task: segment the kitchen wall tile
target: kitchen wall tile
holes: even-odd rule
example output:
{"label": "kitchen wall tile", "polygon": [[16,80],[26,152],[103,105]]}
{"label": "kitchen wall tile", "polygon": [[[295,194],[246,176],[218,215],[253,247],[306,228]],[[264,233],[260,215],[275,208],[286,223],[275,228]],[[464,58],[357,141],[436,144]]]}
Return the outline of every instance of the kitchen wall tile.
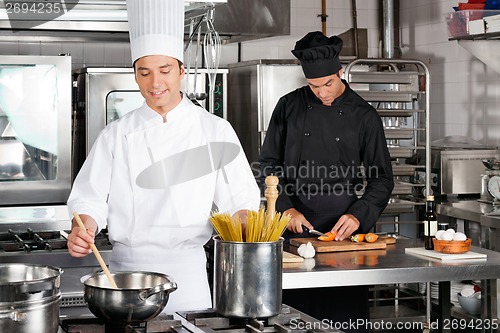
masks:
{"label": "kitchen wall tile", "polygon": [[252,60],[257,59],[277,59],[278,57],[279,49],[276,47],[266,47],[258,46],[248,47],[244,46],[243,48],[242,57],[242,61]]}
{"label": "kitchen wall tile", "polygon": [[[473,102],[474,94],[475,89],[467,83],[465,84],[460,82],[456,83],[454,82],[450,82],[444,85],[444,95],[447,102],[452,102],[465,103],[465,104]],[[451,96],[455,96],[455,98],[450,98]]]}
{"label": "kitchen wall tile", "polygon": [[475,123],[482,124],[483,115],[480,111],[480,107],[476,107],[473,111],[470,104],[458,103],[445,103],[443,112],[444,118],[444,122],[450,124],[464,124]]}
{"label": "kitchen wall tile", "polygon": [[444,131],[442,134],[443,137],[450,136],[466,136],[472,139],[471,132],[469,125],[455,124],[445,123],[443,127]]}
{"label": "kitchen wall tile", "polygon": [[378,29],[369,29],[367,30],[368,52],[368,57],[374,57],[378,58],[381,57],[381,40],[380,29],[376,28]]}
{"label": "kitchen wall tile", "polygon": [[428,66],[431,74],[431,79],[432,83],[438,84],[441,86],[446,82],[462,82],[466,79],[467,75],[467,69],[469,66],[468,62],[460,61],[455,62],[434,62]]}
{"label": "kitchen wall tile", "polygon": [[294,26],[301,27],[307,26],[308,27],[317,25],[321,26],[321,22],[319,18],[317,16],[319,13],[316,9],[306,8],[300,10],[300,14],[299,12],[293,21],[291,22]]}
{"label": "kitchen wall tile", "polygon": [[60,42],[47,42],[45,43],[41,43],[40,47],[41,55],[54,56],[56,56],[62,53],[62,43]]}
{"label": "kitchen wall tile", "polygon": [[130,53],[130,47],[128,43],[116,43],[110,42],[112,43],[104,43],[104,66],[109,67],[130,67],[132,64]]}
{"label": "kitchen wall tile", "polygon": [[24,43],[19,43],[19,55],[42,55],[42,43],[40,42],[32,42],[34,43],[28,42],[22,42]]}
{"label": "kitchen wall tile", "polygon": [[231,43],[226,45],[225,45],[222,52],[221,51],[220,63],[220,67],[227,67],[228,64],[234,63],[238,62],[238,43]]}
{"label": "kitchen wall tile", "polygon": [[[430,94],[430,100],[431,106],[435,103],[443,103],[445,99],[444,90],[444,88],[442,84],[436,84],[431,81]],[[432,76],[431,79],[432,81]]]}
{"label": "kitchen wall tile", "polygon": [[358,9],[358,27],[361,28],[375,28],[373,29],[379,28],[380,25],[378,19],[378,12],[375,10],[359,10],[359,7]]}
{"label": "kitchen wall tile", "polygon": [[77,63],[83,63],[84,44],[80,42],[63,42],[62,45],[62,53],[67,53],[71,55],[72,63],[73,65]]}
{"label": "kitchen wall tile", "polygon": [[485,98],[488,101],[484,103],[478,104],[482,106],[483,110],[483,116],[484,120],[483,124],[488,125],[500,125],[500,122],[498,118],[499,108],[499,107],[498,103],[494,101],[496,99],[491,97],[494,97],[492,96],[489,97],[491,98]]}
{"label": "kitchen wall tile", "polygon": [[415,19],[414,20],[414,25],[417,26],[427,25],[432,23],[431,15],[432,13],[432,7],[430,6],[421,6],[413,10],[411,10]]}
{"label": "kitchen wall tile", "polygon": [[[340,9],[347,9],[352,10],[352,4],[351,0],[327,0],[327,8]],[[363,6],[369,6],[371,5],[373,1],[364,1],[363,4]],[[318,3],[321,1],[317,1]]]}
{"label": "kitchen wall tile", "polygon": [[[444,137],[442,129],[442,124],[432,123],[430,134],[431,138],[438,139]],[[432,140],[431,141],[432,143]]]}
{"label": "kitchen wall tile", "polygon": [[17,42],[0,42],[0,55],[18,55],[20,50],[19,49],[19,43]]}
{"label": "kitchen wall tile", "polygon": [[319,9],[321,5],[321,3],[317,1],[299,0],[292,0],[291,5],[292,8],[301,8],[299,9],[308,8],[313,8],[319,4]]}
{"label": "kitchen wall tile", "polygon": [[81,62],[76,62],[72,61],[72,70],[76,70],[84,67],[84,64]]}
{"label": "kitchen wall tile", "polygon": [[96,42],[88,42],[84,44],[83,61],[85,66],[102,66],[105,64],[104,53],[104,43]]}
{"label": "kitchen wall tile", "polygon": [[[352,13],[350,9],[333,9],[329,12],[329,16],[327,19],[327,27],[342,28],[348,28],[353,26],[353,22]],[[359,16],[358,17],[358,28],[360,23]]]}
{"label": "kitchen wall tile", "polygon": [[433,44],[429,51],[431,51],[431,55],[434,63],[455,62],[468,62],[476,60],[470,53],[463,48],[457,44],[453,42],[442,42]]}
{"label": "kitchen wall tile", "polygon": [[482,129],[483,135],[483,139],[482,141],[491,146],[496,147],[500,146],[500,135],[499,137],[500,126],[496,125],[491,126],[493,125],[488,126],[483,124]]}

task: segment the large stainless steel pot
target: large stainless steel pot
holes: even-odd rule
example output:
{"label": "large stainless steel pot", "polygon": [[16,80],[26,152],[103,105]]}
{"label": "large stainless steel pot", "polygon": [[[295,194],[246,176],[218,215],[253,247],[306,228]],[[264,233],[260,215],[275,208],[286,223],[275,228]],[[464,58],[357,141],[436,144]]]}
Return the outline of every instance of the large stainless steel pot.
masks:
{"label": "large stainless steel pot", "polygon": [[168,275],[152,272],[116,272],[111,274],[113,277],[119,289],[114,289],[110,287],[108,280],[105,274],[101,272],[90,275],[84,282],[84,297],[90,311],[99,318],[109,323],[124,324],[147,321],[157,316],[164,308],[168,302],[169,294],[177,289],[177,285]]}
{"label": "large stainless steel pot", "polygon": [[60,274],[63,272],[58,268],[47,266],[24,264],[2,264],[0,267],[0,332],[32,333],[32,332],[55,333],[58,331],[59,316],[59,306],[61,298],[60,285]]}
{"label": "large stainless steel pot", "polygon": [[12,302],[39,299],[57,294],[60,287],[60,277],[62,270],[58,268],[48,266],[29,264],[0,264],[0,302]]}
{"label": "large stainless steel pot", "polygon": [[282,272],[283,238],[276,242],[259,242],[254,243],[221,241],[219,236],[214,236],[215,245],[214,256],[214,305],[217,311],[224,316],[244,318],[265,318],[277,315],[281,312],[282,290]]}

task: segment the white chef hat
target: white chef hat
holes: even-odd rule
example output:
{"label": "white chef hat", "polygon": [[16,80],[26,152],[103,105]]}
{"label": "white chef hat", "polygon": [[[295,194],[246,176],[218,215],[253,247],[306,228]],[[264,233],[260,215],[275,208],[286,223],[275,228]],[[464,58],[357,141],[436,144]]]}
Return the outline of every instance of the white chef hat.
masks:
{"label": "white chef hat", "polygon": [[184,15],[184,0],[127,0],[127,11],[129,27],[129,32],[131,48],[132,63],[143,56],[152,55],[164,55],[175,58],[183,62]]}

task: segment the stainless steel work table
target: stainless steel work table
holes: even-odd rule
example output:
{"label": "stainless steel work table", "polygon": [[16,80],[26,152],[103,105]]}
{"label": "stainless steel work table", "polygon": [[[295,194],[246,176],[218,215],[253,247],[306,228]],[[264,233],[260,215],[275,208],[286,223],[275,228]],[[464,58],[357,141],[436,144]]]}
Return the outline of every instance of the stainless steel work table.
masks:
{"label": "stainless steel work table", "polygon": [[[500,249],[500,244],[497,238],[497,229],[500,229],[500,206],[487,203],[480,202],[477,200],[460,200],[456,201],[443,202],[437,205],[437,213],[440,215],[447,216],[451,218],[464,220],[465,233],[473,239],[473,244],[485,248],[496,251]],[[474,223],[479,224],[480,232],[475,238],[473,227],[472,229]]]}
{"label": "stainless steel work table", "polygon": [[491,204],[480,202],[477,200],[458,200],[454,201],[444,202],[438,204],[436,208],[438,214],[460,219],[472,221],[479,222],[482,215],[499,214],[500,216],[500,207],[495,206]]}
{"label": "stainless steel work table", "polygon": [[[500,277],[500,253],[493,251],[473,246],[472,251],[487,254],[487,259],[478,260],[446,261],[406,254],[404,248],[409,247],[423,246],[415,240],[399,239],[395,245],[388,245],[386,250],[375,250],[343,252],[317,253],[315,257],[298,264],[284,264],[283,275],[283,289],[326,287],[333,286],[371,285],[420,282],[439,282],[440,324],[451,317],[450,290],[450,281],[473,280],[482,280],[482,309],[481,320],[497,318],[497,288],[496,279]],[[296,254],[296,248],[286,245],[285,250]],[[484,332],[496,332],[496,330],[488,329]],[[444,328],[443,332],[451,332]]]}

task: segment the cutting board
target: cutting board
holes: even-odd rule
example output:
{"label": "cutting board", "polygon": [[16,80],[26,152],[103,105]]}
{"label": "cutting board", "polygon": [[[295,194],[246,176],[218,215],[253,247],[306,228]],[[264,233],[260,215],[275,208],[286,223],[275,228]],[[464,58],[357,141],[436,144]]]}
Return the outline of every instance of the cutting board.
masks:
{"label": "cutting board", "polygon": [[382,240],[378,240],[372,243],[362,242],[357,243],[350,240],[336,241],[328,241],[330,242],[321,241],[315,238],[290,238],[290,244],[295,246],[299,246],[306,243],[311,242],[317,253],[324,252],[332,252],[351,251],[364,250],[381,249],[385,249],[388,245]]}
{"label": "cutting board", "polygon": [[470,251],[465,253],[459,254],[450,254],[442,253],[432,250],[427,250],[421,247],[416,248],[406,248],[405,251],[406,253],[411,254],[422,256],[429,257],[445,261],[454,260],[477,259],[486,259],[488,255],[484,254]]}
{"label": "cutting board", "polygon": [[283,263],[300,263],[304,262],[304,258],[298,255],[297,255],[287,252],[284,251],[283,254]]}

